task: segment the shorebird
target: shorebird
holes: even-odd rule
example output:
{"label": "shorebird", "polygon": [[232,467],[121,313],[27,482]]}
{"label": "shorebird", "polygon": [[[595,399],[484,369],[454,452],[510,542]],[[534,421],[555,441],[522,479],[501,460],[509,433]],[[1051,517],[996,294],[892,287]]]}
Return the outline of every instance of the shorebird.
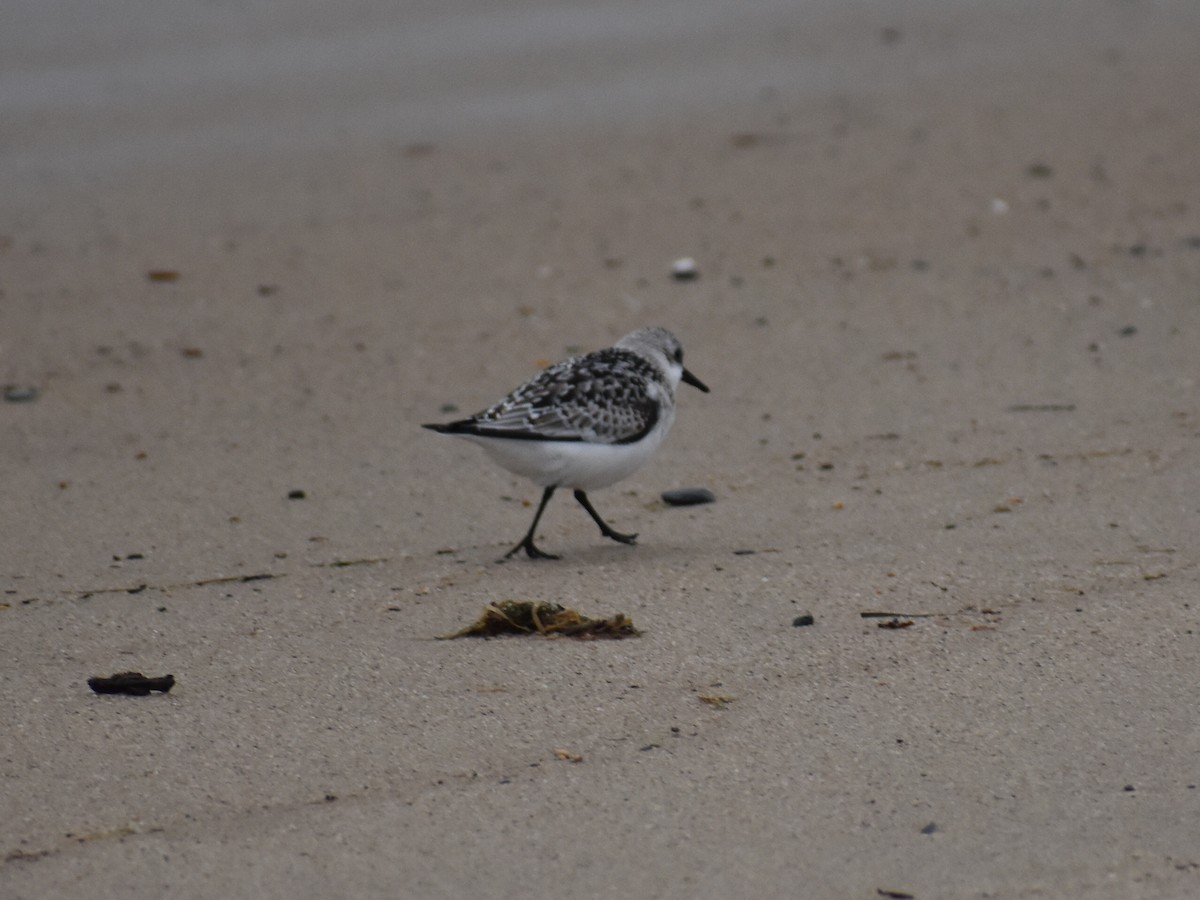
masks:
{"label": "shorebird", "polygon": [[558,487],[568,488],[599,527],[603,536],[625,544],[634,544],[638,534],[624,534],[607,525],[592,505],[586,493],[627,478],[653,455],[671,427],[675,413],[675,390],[681,381],[707,393],[710,389],[683,366],[683,352],[679,340],[665,328],[647,327],[628,334],[611,347],[554,364],[488,408],[469,417],[444,424],[426,424],[422,427],[476,442],[502,467],[543,487],[542,497],[527,533],[503,558],[508,559],[522,549],[532,559],[558,559],[534,545],[535,530],[549,501]]}

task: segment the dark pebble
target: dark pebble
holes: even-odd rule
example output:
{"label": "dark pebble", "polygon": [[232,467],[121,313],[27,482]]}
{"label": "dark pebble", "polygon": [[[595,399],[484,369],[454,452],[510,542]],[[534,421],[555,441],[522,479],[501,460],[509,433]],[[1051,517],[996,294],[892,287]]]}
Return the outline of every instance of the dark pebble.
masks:
{"label": "dark pebble", "polygon": [[796,627],[812,626],[815,622],[815,617],[811,614],[803,614],[795,618],[791,624]]}
{"label": "dark pebble", "polygon": [[292,500],[305,499],[306,497],[306,492],[302,490],[297,489],[288,491],[287,498]]}
{"label": "dark pebble", "polygon": [[922,828],[921,831],[922,834],[929,835],[939,831],[938,827],[935,822],[930,822]]}
{"label": "dark pebble", "polygon": [[148,677],[139,672],[125,672],[106,677],[90,677],[87,682],[89,686],[95,693],[112,694],[128,694],[143,697],[153,691],[165,693],[171,690],[175,683],[173,675],[158,677]]}
{"label": "dark pebble", "polygon": [[5,401],[14,403],[25,402],[31,402],[37,399],[38,393],[37,388],[33,386],[11,385],[6,385],[3,394]]}
{"label": "dark pebble", "polygon": [[669,505],[676,506],[683,506],[696,505],[715,502],[716,498],[712,492],[704,488],[685,488],[665,491],[661,495],[662,500]]}
{"label": "dark pebble", "polygon": [[1118,335],[1127,337],[1135,335],[1137,332],[1137,327],[1133,325],[1123,327],[1119,330]]}

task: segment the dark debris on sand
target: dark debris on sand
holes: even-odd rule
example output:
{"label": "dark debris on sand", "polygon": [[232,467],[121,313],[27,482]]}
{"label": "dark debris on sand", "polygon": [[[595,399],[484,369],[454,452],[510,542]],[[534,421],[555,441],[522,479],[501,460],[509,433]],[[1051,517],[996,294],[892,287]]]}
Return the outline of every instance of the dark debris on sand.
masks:
{"label": "dark debris on sand", "polygon": [[161,677],[148,677],[139,672],[122,672],[107,677],[97,676],[88,679],[88,685],[95,693],[106,694],[126,694],[140,696],[148,695],[151,691],[168,692],[175,684],[174,676],[169,674]]}
{"label": "dark debris on sand", "polygon": [[453,639],[463,637],[489,637],[507,634],[524,635],[540,635],[548,637],[569,637],[583,640],[618,639],[640,635],[631,620],[621,613],[606,619],[593,619],[555,603],[508,600],[486,606],[482,615],[474,624],[440,639]]}

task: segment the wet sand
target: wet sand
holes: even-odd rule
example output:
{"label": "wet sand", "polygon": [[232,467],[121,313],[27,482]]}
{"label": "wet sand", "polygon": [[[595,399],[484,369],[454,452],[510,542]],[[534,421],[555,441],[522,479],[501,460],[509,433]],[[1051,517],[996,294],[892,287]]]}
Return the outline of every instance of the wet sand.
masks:
{"label": "wet sand", "polygon": [[[1199,406],[1200,147],[1200,14],[1185,5],[1101,4],[841,4],[510,4],[504,9],[301,4],[175,9],[126,1],[99,22],[15,0],[0,31],[0,383],[16,390],[0,407],[1,720],[0,895],[23,898],[156,896],[677,897],[1188,897],[1200,889],[1200,795]],[[538,541],[561,561],[493,563],[527,528],[539,491],[493,467],[476,448],[422,431],[418,424],[481,408],[552,360],[602,346],[643,323],[671,327],[711,395],[682,388],[675,430],[650,465],[592,500],[615,529],[640,532],[636,548],[605,541],[568,496],[549,506]],[[435,641],[505,598],[559,602],[596,617],[624,611],[644,633],[629,641]],[[99,697],[86,679],[132,669],[177,678],[168,695]],[[661,491],[709,487],[716,504],[668,509]],[[697,259],[695,282],[668,277],[679,256]]]}

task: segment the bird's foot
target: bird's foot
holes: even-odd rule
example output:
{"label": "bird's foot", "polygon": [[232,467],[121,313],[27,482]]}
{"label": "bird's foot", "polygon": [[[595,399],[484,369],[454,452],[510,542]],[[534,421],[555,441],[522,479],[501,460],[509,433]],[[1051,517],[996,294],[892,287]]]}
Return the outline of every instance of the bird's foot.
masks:
{"label": "bird's foot", "polygon": [[545,559],[556,560],[560,558],[559,556],[542,551],[534,545],[532,534],[529,534],[520,542],[506,553],[498,562],[504,562],[512,557],[520,551],[524,550],[530,559]]}
{"label": "bird's foot", "polygon": [[625,534],[616,531],[609,526],[598,513],[590,502],[585,492],[578,489],[574,491],[574,498],[581,504],[601,530],[602,535],[615,541],[627,544],[632,544],[636,543],[637,534]]}
{"label": "bird's foot", "polygon": [[636,544],[638,533],[628,534],[618,532],[607,526],[601,529],[602,535],[613,540],[624,544],[631,545]]}

